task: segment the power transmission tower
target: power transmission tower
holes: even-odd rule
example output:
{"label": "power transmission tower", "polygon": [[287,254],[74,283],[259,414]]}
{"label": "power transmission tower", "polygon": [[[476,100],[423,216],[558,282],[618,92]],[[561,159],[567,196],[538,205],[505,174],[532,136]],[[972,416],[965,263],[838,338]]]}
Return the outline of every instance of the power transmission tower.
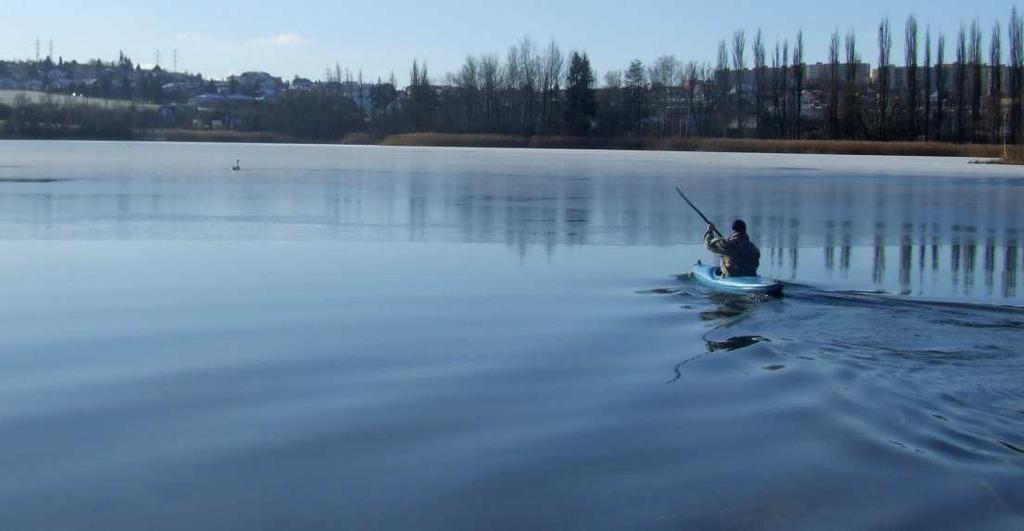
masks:
{"label": "power transmission tower", "polygon": [[38,35],[35,41],[35,58],[36,62],[40,62],[40,53],[41,43],[39,38]]}
{"label": "power transmission tower", "polygon": [[52,60],[54,56],[54,50],[53,41],[51,38],[48,42],[48,57]]}
{"label": "power transmission tower", "polygon": [[176,48],[173,51],[173,71],[176,72],[178,71],[178,52]]}
{"label": "power transmission tower", "polygon": [[160,66],[161,58],[161,53],[159,49],[157,49],[155,53],[155,66],[158,67]]}

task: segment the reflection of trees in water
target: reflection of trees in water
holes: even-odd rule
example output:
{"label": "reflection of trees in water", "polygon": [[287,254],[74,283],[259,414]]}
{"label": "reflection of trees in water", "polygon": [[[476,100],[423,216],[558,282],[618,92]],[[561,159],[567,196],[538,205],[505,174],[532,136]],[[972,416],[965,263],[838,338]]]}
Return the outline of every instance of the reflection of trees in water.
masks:
{"label": "reflection of trees in water", "polygon": [[[982,269],[987,295],[995,295],[996,273],[1000,263],[998,256],[1002,252],[1001,294],[1005,297],[1015,297],[1015,287],[1018,250],[1015,245],[1007,245],[1001,249],[995,245],[994,237],[985,241]],[[930,262],[933,277],[941,271],[940,262],[940,246],[936,244],[926,245],[916,245],[917,249],[905,239],[900,246],[900,264],[899,283],[902,292],[907,293],[911,291],[911,273],[916,255],[918,271],[917,280],[919,293],[923,293],[923,289],[926,279],[926,264]],[[949,248],[949,271],[953,289],[969,295],[973,292],[978,274],[977,268],[978,245],[956,241]]]}
{"label": "reflection of trees in water", "polygon": [[843,231],[841,252],[840,259],[840,268],[843,278],[847,278],[851,262],[851,237],[850,230],[852,223],[848,220],[843,222]]}
{"label": "reflection of trees in water", "polygon": [[[896,283],[901,294],[909,294],[915,291],[919,294],[926,293],[925,286],[929,276],[934,280],[941,273],[948,270],[950,285],[955,293],[973,294],[980,275],[983,279],[987,296],[996,295],[997,270],[1001,270],[999,277],[1001,289],[998,294],[1004,297],[1016,297],[1016,276],[1020,261],[1018,249],[1012,231],[1006,231],[1005,245],[1000,246],[995,232],[989,230],[984,242],[976,242],[977,228],[968,226],[954,225],[948,229],[954,235],[950,245],[940,245],[938,236],[928,233],[929,226],[904,224],[902,232],[895,245],[899,258],[899,268]],[[883,224],[878,224],[872,247],[871,277],[874,284],[885,287],[886,279],[887,254],[891,243],[886,238],[887,231]],[[826,226],[823,243],[823,267],[829,277],[836,266],[836,240],[833,227]],[[840,269],[849,268],[853,246],[838,245]],[[947,269],[943,269],[941,256],[948,252],[949,260]],[[916,266],[917,276],[912,274]]]}
{"label": "reflection of trees in water", "polygon": [[[801,270],[866,276],[881,284],[886,281],[886,268],[898,255],[899,275],[888,279],[903,291],[931,280],[967,292],[983,282],[986,293],[1014,296],[1019,258],[1016,208],[1024,198],[1024,188],[992,181],[905,179],[890,176],[814,177],[787,172],[721,170],[707,176],[681,169],[681,178],[617,174],[598,163],[527,170],[488,168],[471,172],[453,170],[444,164],[374,172],[351,171],[290,176],[254,176],[211,184],[172,179],[101,185],[97,192],[82,193],[75,183],[60,183],[0,193],[0,206],[5,234],[39,239],[74,235],[87,222],[99,227],[94,237],[156,238],[187,231],[194,235],[215,226],[219,236],[272,237],[305,234],[336,239],[489,242],[507,243],[525,258],[532,253],[554,253],[564,245],[669,245],[699,242],[705,226],[677,197],[672,187],[678,184],[724,229],[735,216],[747,219],[753,239],[762,247],[763,263],[780,276],[801,278]],[[984,275],[975,279],[976,261],[980,261]]]}
{"label": "reflection of trees in water", "polygon": [[877,223],[873,249],[874,253],[872,274],[875,284],[879,284],[883,282],[886,265],[885,262],[885,223]]}
{"label": "reflection of trees in water", "polygon": [[910,235],[905,234],[900,245],[900,257],[899,282],[901,294],[910,294],[911,277],[911,273],[913,258],[913,248]]}
{"label": "reflection of trees in water", "polygon": [[992,295],[994,288],[995,251],[995,244],[993,236],[989,236],[986,240],[984,251],[984,281],[987,295]]}
{"label": "reflection of trees in water", "polygon": [[964,246],[963,254],[964,274],[964,293],[969,294],[973,292],[974,284],[975,261],[977,250],[977,245],[972,242]]}
{"label": "reflection of trees in water", "polygon": [[799,221],[796,217],[789,220],[789,260],[790,278],[795,280],[799,264],[799,244],[800,240],[799,235]]}
{"label": "reflection of trees in water", "polygon": [[951,268],[952,280],[954,288],[959,287],[959,281],[961,258],[961,246],[958,237],[951,247]]}
{"label": "reflection of trees in water", "polygon": [[1007,246],[1004,255],[1003,278],[1003,297],[1012,297],[1016,296],[1016,282],[1018,255],[1018,249],[1015,240],[1011,240]]}
{"label": "reflection of trees in water", "polygon": [[824,246],[824,254],[825,268],[830,278],[834,269],[835,261],[835,236],[834,232],[835,224],[835,220],[828,220],[826,223],[825,239]]}
{"label": "reflection of trees in water", "polygon": [[925,266],[927,259],[927,246],[922,243],[926,240],[926,225],[922,223],[920,226],[920,230],[918,239],[922,244],[918,246],[918,290],[919,294],[922,294],[925,280]]}

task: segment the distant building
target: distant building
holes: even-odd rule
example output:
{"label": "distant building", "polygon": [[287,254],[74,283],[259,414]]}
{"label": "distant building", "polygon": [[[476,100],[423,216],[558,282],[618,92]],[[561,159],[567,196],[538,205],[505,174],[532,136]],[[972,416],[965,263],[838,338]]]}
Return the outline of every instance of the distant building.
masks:
{"label": "distant building", "polygon": [[227,81],[215,81],[213,82],[217,95],[228,96],[231,92],[231,83]]}
{"label": "distant building", "polygon": [[[888,83],[890,90],[896,91],[906,86],[908,71],[905,66],[890,65],[888,69],[889,75]],[[993,68],[989,65],[981,65],[981,78],[982,95],[986,97],[992,94],[991,76]],[[942,69],[947,81],[947,87],[952,87],[955,82],[958,67],[956,63],[942,65]],[[999,65],[1001,85],[1001,93],[1006,95],[1009,91],[1009,68],[1005,65]],[[918,86],[924,89],[925,79],[925,70],[924,65],[919,65],[917,70]],[[931,79],[931,86],[935,88],[937,77],[937,70],[933,67],[928,69]],[[873,69],[871,79],[876,84],[880,75],[879,69]],[[972,65],[967,65],[967,76],[973,76],[973,69]]]}
{"label": "distant building", "polygon": [[372,86],[353,81],[341,82],[341,88],[342,94],[351,98],[355,103],[365,114],[372,110],[372,98],[370,88]]}
{"label": "distant building", "polygon": [[286,87],[281,78],[273,76],[265,72],[246,72],[239,75],[229,77],[229,83],[234,82],[237,87],[237,92],[252,97],[260,97],[266,99],[277,99]]}
{"label": "distant building", "polygon": [[[806,78],[811,85],[822,86],[830,81],[830,70],[831,64],[818,62],[806,65]],[[872,71],[869,64],[861,62],[856,64],[855,69],[855,79],[858,84],[868,83],[872,78]],[[838,77],[841,83],[846,81],[846,76],[848,63],[838,63]]]}
{"label": "distant building", "polygon": [[313,90],[315,86],[314,82],[308,79],[296,76],[290,84],[289,89],[291,90],[308,92]]}

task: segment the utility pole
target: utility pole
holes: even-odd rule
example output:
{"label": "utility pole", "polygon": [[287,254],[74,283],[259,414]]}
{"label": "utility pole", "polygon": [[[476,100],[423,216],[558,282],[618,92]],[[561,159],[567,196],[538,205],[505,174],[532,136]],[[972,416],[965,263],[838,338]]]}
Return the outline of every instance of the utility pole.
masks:
{"label": "utility pole", "polygon": [[176,48],[173,51],[173,71],[176,72],[178,71],[178,52]]}
{"label": "utility pole", "polygon": [[37,36],[35,40],[35,61],[38,62],[40,61],[40,53],[41,43],[39,37]]}
{"label": "utility pole", "polygon": [[48,45],[48,57],[52,60],[54,56],[54,51],[53,40],[49,38]]}
{"label": "utility pole", "polygon": [[161,58],[161,53],[159,49],[157,49],[155,53],[155,66],[158,67],[160,66]]}

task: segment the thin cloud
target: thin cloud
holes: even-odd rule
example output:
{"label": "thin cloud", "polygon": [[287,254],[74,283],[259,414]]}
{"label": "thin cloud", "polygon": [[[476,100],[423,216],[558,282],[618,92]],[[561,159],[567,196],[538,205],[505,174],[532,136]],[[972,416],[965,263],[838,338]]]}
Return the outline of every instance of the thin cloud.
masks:
{"label": "thin cloud", "polygon": [[296,33],[290,32],[284,32],[265,37],[261,37],[253,41],[254,44],[267,44],[286,47],[287,46],[299,46],[311,44],[311,40],[307,39]]}

